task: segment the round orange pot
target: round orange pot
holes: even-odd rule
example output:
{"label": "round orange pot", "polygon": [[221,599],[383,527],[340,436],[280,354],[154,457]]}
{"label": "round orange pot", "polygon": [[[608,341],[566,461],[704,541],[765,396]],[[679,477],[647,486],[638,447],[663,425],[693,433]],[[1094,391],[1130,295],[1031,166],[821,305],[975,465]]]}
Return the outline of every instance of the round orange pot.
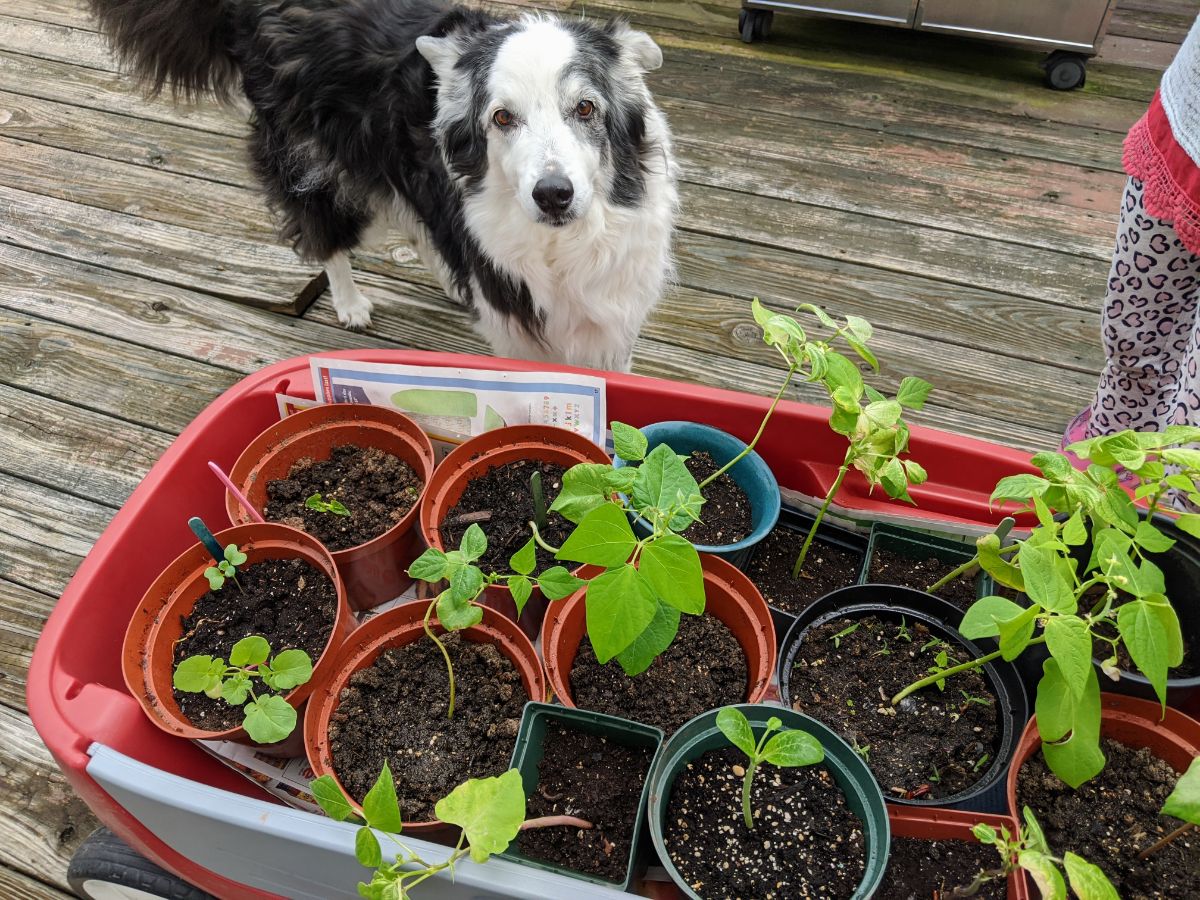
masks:
{"label": "round orange pot", "polygon": [[[286,477],[294,463],[301,458],[328,459],[334,447],[348,444],[377,449],[395,455],[408,464],[427,487],[435,466],[434,450],[429,438],[415,421],[393,409],[370,404],[339,404],[317,406],[292,415],[270,426],[250,443],[235,462],[229,474],[232,481],[260,513],[265,508],[267,483]],[[331,553],[345,584],[352,610],[368,610],[400,595],[412,582],[406,570],[423,549],[416,529],[419,501],[392,528],[367,543]],[[226,509],[233,524],[252,522],[250,515],[232,494],[226,490]]]}
{"label": "round orange pot", "polygon": [[[769,687],[776,660],[776,645],[773,621],[766,601],[746,575],[725,560],[708,554],[701,554],[706,600],[705,613],[716,617],[728,627],[738,641],[746,657],[748,674],[747,703],[757,703],[764,699]],[[586,627],[586,589],[582,589],[565,600],[551,604],[546,613],[543,635],[543,651],[548,679],[555,696],[566,706],[574,707],[570,684],[570,673]]]}
{"label": "round orange pot", "polygon": [[[285,741],[270,745],[255,745],[241,727],[219,732],[204,731],[192,725],[179,708],[173,693],[174,647],[182,635],[182,623],[200,597],[210,589],[203,572],[214,563],[204,546],[196,543],[167,566],[145,593],[127,628],[122,649],[122,665],[125,684],[154,724],[171,735],[194,740],[228,740],[249,745],[266,754],[289,757],[300,755],[304,747],[299,725]],[[308,682],[293,689],[284,698],[301,716],[306,702],[320,681],[331,673],[336,652],[355,627],[355,620],[346,599],[345,589],[330,553],[319,541],[304,532],[276,523],[239,525],[214,535],[222,546],[237,544],[247,556],[246,567],[262,561],[301,558],[328,576],[335,584],[338,600],[335,624],[320,657],[314,661],[313,675]]]}
{"label": "round orange pot", "polygon": [[[536,460],[569,468],[580,463],[611,463],[605,451],[584,437],[566,429],[542,425],[517,425],[492,430],[467,441],[448,454],[434,473],[421,502],[420,527],[428,546],[448,550],[440,536],[439,526],[459,501],[469,482],[486,474],[495,467],[522,460]],[[488,585],[481,599],[484,606],[495,609],[517,621],[531,638],[536,637],[546,609],[546,601],[536,586],[518,620],[515,603],[506,584]]]}
{"label": "round orange pot", "polygon": [[[425,637],[423,623],[429,601],[415,601],[395,607],[370,619],[356,630],[341,647],[327,677],[317,686],[305,715],[303,729],[304,749],[315,778],[326,774],[337,780],[328,735],[330,722],[339,704],[342,693],[354,673],[373,664],[381,652],[390,648],[403,646]],[[541,701],[546,697],[544,672],[533,645],[515,623],[495,610],[484,607],[481,623],[460,632],[464,639],[478,643],[492,643],[518,670],[529,699]],[[445,823],[434,821],[404,823],[404,834],[436,833],[446,829]],[[444,630],[435,618],[430,623],[440,635]]]}

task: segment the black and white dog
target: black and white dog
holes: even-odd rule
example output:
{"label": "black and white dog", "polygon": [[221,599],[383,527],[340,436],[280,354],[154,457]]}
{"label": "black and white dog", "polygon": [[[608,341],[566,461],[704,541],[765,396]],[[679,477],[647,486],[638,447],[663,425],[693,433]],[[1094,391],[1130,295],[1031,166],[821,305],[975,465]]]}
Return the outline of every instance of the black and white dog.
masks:
{"label": "black and white dog", "polygon": [[372,303],[354,286],[348,255],[374,226],[396,226],[406,234],[452,298],[472,309],[480,331],[499,355],[626,370],[638,331],[672,275],[671,242],[677,196],[669,130],[642,77],[662,63],[661,51],[649,37],[619,21],[601,25],[534,15],[511,21],[430,0],[90,0],[120,56],[157,91],[169,84],[178,94],[229,96],[240,85],[253,109],[251,146],[254,168],[282,222],[282,233],[302,256],[325,265],[338,318],[351,329],[369,325]]}

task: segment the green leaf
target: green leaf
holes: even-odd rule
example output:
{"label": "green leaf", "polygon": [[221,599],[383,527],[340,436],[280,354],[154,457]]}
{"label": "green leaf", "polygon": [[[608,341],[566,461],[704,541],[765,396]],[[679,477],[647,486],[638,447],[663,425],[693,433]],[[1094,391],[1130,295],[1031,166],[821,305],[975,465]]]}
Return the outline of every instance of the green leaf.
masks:
{"label": "green leaf", "polygon": [[1020,545],[1017,555],[1025,590],[1031,600],[1047,609],[1071,614],[1075,612],[1077,604],[1072,582],[1059,564],[1060,556],[1046,547],[1034,545],[1027,540]]}
{"label": "green leaf", "polygon": [[357,818],[353,807],[334,777],[330,775],[323,775],[310,782],[309,788],[318,804],[328,817],[336,821],[345,821]]}
{"label": "green leaf", "polygon": [[910,459],[904,459],[903,464],[908,482],[913,485],[917,485],[925,483],[928,477],[926,470],[918,463],[914,460]]}
{"label": "green leaf", "polygon": [[222,683],[220,697],[227,703],[234,706],[240,706],[244,704],[249,696],[250,686],[250,677],[244,673],[238,673]]}
{"label": "green leaf", "polygon": [[1061,874],[1048,855],[1032,850],[1022,850],[1018,855],[1018,863],[1022,869],[1028,872],[1041,894],[1042,900],[1067,900],[1066,884]]}
{"label": "green leaf", "polygon": [[402,831],[402,819],[394,781],[388,762],[385,760],[379,776],[364,798],[362,806],[363,814],[368,824],[373,828],[396,835]]}
{"label": "green leaf", "polygon": [[641,674],[653,663],[655,659],[669,647],[677,635],[681,616],[679,609],[656,600],[657,608],[654,617],[646,628],[631,643],[615,657],[625,673],[631,677]]}
{"label": "green leaf", "polygon": [[1176,630],[1179,626],[1172,609],[1166,604],[1159,605],[1142,600],[1134,600],[1119,607],[1117,614],[1118,629],[1134,663],[1151,684],[1165,712],[1166,702],[1166,684],[1170,657],[1173,649],[1164,616],[1170,617]]}
{"label": "green leaf", "polygon": [[[586,515],[564,543],[557,555],[558,559],[601,566],[608,568],[620,566],[629,559],[637,543],[624,510],[617,504],[609,502],[594,509]],[[643,467],[650,464],[648,459]]]}
{"label": "green leaf", "polygon": [[1072,694],[1077,698],[1082,697],[1088,681],[1088,674],[1092,669],[1092,636],[1087,624],[1076,616],[1056,616],[1049,617],[1044,629],[1050,654],[1058,662],[1060,672]]}
{"label": "green leaf", "polygon": [[1180,530],[1194,537],[1200,537],[1200,514],[1185,514],[1179,516],[1175,521],[1175,525]]}
{"label": "green leaf", "polygon": [[1077,509],[1065,523],[1062,533],[1063,541],[1070,546],[1079,546],[1085,543],[1087,539],[1087,529],[1084,523],[1082,509]]}
{"label": "green leaf", "polygon": [[532,583],[529,578],[523,575],[511,577],[508,581],[508,585],[519,616],[522,612],[532,593]]}
{"label": "green leaf", "polygon": [[427,582],[437,582],[445,577],[447,569],[446,555],[439,549],[431,547],[425,550],[412,564],[408,570],[408,574],[414,579]]}
{"label": "green leaf", "polygon": [[449,592],[457,602],[469,603],[478,597],[484,586],[484,577],[482,572],[476,565],[459,565],[451,570],[449,577]]}
{"label": "green leaf", "polygon": [[224,664],[210,656],[199,655],[186,658],[179,663],[173,674],[173,687],[187,693],[201,693],[220,683],[225,669]]}
{"label": "green leaf", "polygon": [[1194,825],[1200,825],[1200,756],[1196,756],[1191,762],[1188,769],[1180,778],[1172,792],[1167,798],[1161,811],[1163,815],[1172,816]]}
{"label": "green leaf", "polygon": [[480,526],[476,523],[472,523],[463,535],[459,548],[467,562],[473,562],[483,556],[487,549],[488,544],[486,535]]}
{"label": "green leaf", "polygon": [[625,466],[620,468],[611,468],[604,476],[606,486],[612,491],[628,494],[632,489],[637,477],[637,467]]}
{"label": "green leaf", "polygon": [[244,707],[245,718],[243,724],[248,736],[257,743],[264,744],[275,743],[282,740],[292,733],[296,724],[296,711],[279,695],[269,695],[250,700]]}
{"label": "green leaf", "polygon": [[963,636],[973,640],[999,636],[999,622],[1011,620],[1025,611],[1023,607],[1006,598],[992,595],[981,598],[969,607],[963,617],[958,629]]}
{"label": "green leaf", "polygon": [[1001,539],[996,533],[989,533],[978,538],[976,544],[981,567],[999,583],[1019,591],[1024,591],[1024,580],[1020,569],[1011,563],[1001,555]]}
{"label": "green leaf", "polygon": [[858,316],[852,315],[846,315],[846,326],[850,333],[861,342],[867,342],[873,337],[873,328],[867,320]]}
{"label": "green leaf", "polygon": [[644,459],[648,448],[648,440],[643,432],[638,429],[621,422],[613,421],[611,427],[616,455],[629,462],[640,461]]}
{"label": "green leaf", "polygon": [[469,780],[455,788],[450,794],[438,801],[435,807],[435,814],[441,821],[462,827],[469,846],[472,860],[478,863],[486,862],[490,855],[503,852],[516,837],[525,818],[525,795],[521,775],[517,770],[511,769],[498,777]]}
{"label": "green leaf", "polygon": [[757,744],[751,727],[745,715],[735,707],[724,707],[717,714],[716,723],[720,731],[732,744],[743,752],[752,761],[756,755]]}
{"label": "green leaf", "polygon": [[212,591],[216,591],[221,589],[225,581],[225,577],[217,567],[207,567],[203,573],[208,582],[209,586]]}
{"label": "green leaf", "polygon": [[477,625],[482,620],[483,612],[482,608],[470,601],[457,598],[452,590],[448,590],[441,593],[437,599],[436,610],[437,617],[441,625],[449,631],[459,631]]}
{"label": "green leaf", "polygon": [[[693,513],[698,516],[702,501],[698,484],[678,455],[667,444],[660,444],[652,450],[638,469],[638,474],[631,493],[632,502],[640,514],[652,520],[651,509],[665,512],[678,506],[682,500],[689,501]],[[670,524],[671,529],[678,530],[687,526],[693,518],[685,515],[677,515]]]}
{"label": "green leaf", "polygon": [[1047,479],[1030,474],[1021,474],[1010,476],[1005,476],[999,481],[990,498],[993,503],[998,500],[1014,500],[1029,501],[1035,496],[1041,496],[1050,487],[1050,483]]}
{"label": "green leaf", "polygon": [[1118,893],[1102,869],[1070,851],[1066,851],[1063,857],[1063,863],[1072,889],[1080,900],[1120,900]]}
{"label": "green leaf", "polygon": [[782,767],[795,767],[811,765],[821,762],[824,758],[824,751],[822,745],[813,735],[801,730],[792,729],[777,733],[768,740],[763,750],[763,759],[771,764]]}
{"label": "green leaf", "polygon": [[1050,850],[1044,832],[1029,806],[1025,805],[1023,809],[1023,817],[1025,825],[1025,841],[1029,848],[1050,855]]}
{"label": "green leaf", "polygon": [[699,615],[705,608],[704,580],[699,554],[691,543],[675,534],[666,534],[644,545],[640,560],[641,574],[660,599],[686,613]]}
{"label": "green leaf", "polygon": [[879,364],[877,359],[873,353],[863,341],[849,335],[843,335],[847,343],[863,361],[865,361],[875,372],[879,372]]}
{"label": "green leaf", "polygon": [[536,542],[532,537],[510,558],[510,565],[513,571],[521,575],[530,575],[536,567]]}
{"label": "green leaf", "polygon": [[1155,553],[1165,552],[1174,546],[1175,540],[1169,537],[1149,522],[1144,520],[1139,520],[1134,535],[1134,540],[1140,547],[1148,552]]}
{"label": "green leaf", "polygon": [[382,864],[382,851],[378,840],[370,826],[364,826],[357,829],[355,841],[355,857],[361,865],[370,868],[376,868]]}
{"label": "green leaf", "polygon": [[537,578],[538,585],[545,597],[551,601],[560,600],[570,596],[584,586],[586,582],[576,577],[563,566],[554,566],[542,572]]}
{"label": "green leaf", "polygon": [[1028,645],[1032,637],[1037,616],[1041,613],[1041,609],[1035,604],[1024,610],[1018,615],[1010,619],[998,622],[999,647],[1003,659],[1010,662],[1018,657]]}
{"label": "green leaf", "polygon": [[1038,687],[1035,708],[1040,736],[1043,740],[1043,754],[1051,770],[1072,788],[1076,788],[1102,771],[1106,760],[1099,746],[1101,714],[1099,684],[1093,667],[1089,672],[1088,681],[1082,697],[1075,697],[1063,678],[1056,659],[1050,658],[1043,663],[1043,675]]}
{"label": "green leaf", "polygon": [[297,649],[287,649],[276,655],[272,661],[270,667],[273,674],[274,683],[273,687],[278,690],[289,690],[307,682],[311,679],[313,670],[312,662],[305,651]]}
{"label": "green leaf", "polygon": [[1186,469],[1195,470],[1200,469],[1200,449],[1186,448],[1170,448],[1163,450],[1162,457],[1165,462],[1176,465]]}
{"label": "green leaf", "polygon": [[239,549],[236,544],[229,544],[224,549],[223,554],[227,562],[234,566],[239,566],[243,564],[247,561],[247,555]]}
{"label": "green leaf", "polygon": [[586,616],[587,632],[599,662],[605,663],[624,650],[643,632],[655,617],[659,604],[652,589],[633,566],[627,564],[602,573],[589,583],[586,596]]}
{"label": "green leaf", "polygon": [[633,468],[614,469],[609,464],[581,463],[569,468],[563,476],[563,486],[550,507],[551,511],[558,512],[570,521],[579,524],[592,510],[611,502],[613,473],[629,471],[627,478],[636,477],[637,469]]}
{"label": "green leaf", "polygon": [[907,376],[901,382],[898,389],[896,399],[903,407],[915,410],[921,410],[933,386],[928,382],[912,376]]}
{"label": "green leaf", "polygon": [[997,841],[998,834],[993,827],[984,823],[977,823],[972,828],[972,833],[981,844],[994,845]]}

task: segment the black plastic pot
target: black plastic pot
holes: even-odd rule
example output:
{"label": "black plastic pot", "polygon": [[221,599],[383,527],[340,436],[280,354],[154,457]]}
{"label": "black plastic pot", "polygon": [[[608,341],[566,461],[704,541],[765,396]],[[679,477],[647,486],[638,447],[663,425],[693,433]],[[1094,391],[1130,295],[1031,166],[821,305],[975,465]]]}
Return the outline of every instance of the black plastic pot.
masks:
{"label": "black plastic pot", "polygon": [[[835,618],[860,618],[869,615],[892,621],[922,622],[938,638],[960,645],[972,659],[987,654],[987,649],[961,636],[954,626],[961,620],[962,612],[949,603],[926,593],[892,585],[859,585],[832,592],[819,600],[798,617],[780,645],[778,674],[782,703],[791,709],[790,673],[796,656],[809,630]],[[982,671],[997,699],[1001,732],[999,746],[988,770],[971,788],[958,794],[933,800],[904,800],[888,796],[888,802],[917,806],[934,806],[990,813],[1000,813],[1007,809],[1005,778],[1015,747],[1030,713],[1026,692],[1018,674],[1011,664],[997,660],[983,666]]]}
{"label": "black plastic pot", "polygon": [[[975,546],[967,540],[938,535],[887,523],[876,523],[871,531],[859,581],[863,584],[873,583],[870,574],[871,563],[877,549],[882,549],[903,557],[919,561],[932,557],[952,567],[960,566],[975,556]],[[984,596],[984,574],[981,570],[976,576],[976,597]]]}

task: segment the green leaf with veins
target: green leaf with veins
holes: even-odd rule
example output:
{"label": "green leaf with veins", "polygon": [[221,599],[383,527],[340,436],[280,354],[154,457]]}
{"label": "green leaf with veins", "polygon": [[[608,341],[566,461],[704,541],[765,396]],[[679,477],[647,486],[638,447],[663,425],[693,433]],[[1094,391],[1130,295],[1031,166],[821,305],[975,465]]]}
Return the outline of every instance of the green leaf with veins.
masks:
{"label": "green leaf with veins", "polygon": [[1030,848],[1049,855],[1050,851],[1044,832],[1029,806],[1025,805],[1022,810],[1025,827],[1025,842]]}
{"label": "green leaf with veins", "polygon": [[558,559],[612,568],[623,564],[629,559],[637,543],[624,510],[619,505],[610,502],[598,507],[587,514],[566,540],[556,555]]}
{"label": "green leaf with veins", "polygon": [[1075,697],[1062,675],[1056,660],[1049,658],[1043,664],[1043,677],[1039,683],[1035,705],[1039,733],[1043,741],[1043,754],[1051,770],[1072,788],[1076,788],[1102,771],[1106,760],[1099,746],[1101,713],[1099,687],[1094,668],[1090,670],[1082,697]]}
{"label": "green leaf with veins", "polygon": [[1013,661],[1026,648],[1032,638],[1036,619],[1041,612],[1040,607],[1035,603],[1013,618],[998,623],[999,648],[1005,661]]}
{"label": "green leaf with veins", "polygon": [[1018,855],[1018,863],[1021,868],[1028,872],[1041,894],[1043,900],[1067,900],[1066,885],[1061,874],[1050,857],[1046,854],[1031,850],[1021,850]]}
{"label": "green leaf with veins", "polygon": [[536,554],[536,543],[532,537],[510,558],[510,565],[513,571],[521,575],[527,576],[533,573],[537,563]]}
{"label": "green leaf with veins", "polygon": [[515,768],[497,777],[467,780],[435,804],[435,814],[439,820],[462,828],[469,846],[472,860],[478,863],[486,862],[490,855],[503,852],[516,837],[525,818],[526,811],[525,796],[521,775]]}
{"label": "green leaf with veins", "polygon": [[992,595],[981,598],[973,603],[967,610],[960,623],[958,629],[963,636],[972,640],[999,636],[999,622],[1010,620],[1023,613],[1025,608],[1004,597]]}
{"label": "green leaf with veins", "polygon": [[519,616],[522,612],[532,593],[532,583],[529,578],[523,575],[511,577],[508,581],[508,585]]}
{"label": "green leaf with veins", "polygon": [[659,600],[656,600],[656,609],[654,617],[649,624],[626,648],[616,655],[616,659],[626,674],[632,677],[640,674],[650,667],[656,658],[670,646],[677,634],[681,617],[680,610]]}
{"label": "green leaf with veins", "polygon": [[479,624],[483,617],[483,611],[481,607],[469,600],[458,598],[452,590],[442,591],[437,599],[436,610],[437,618],[441,625],[449,631],[459,631]]}
{"label": "green leaf with veins", "polygon": [[378,840],[370,826],[362,826],[357,830],[355,840],[355,856],[360,865],[370,868],[378,868],[382,863],[382,850]]}
{"label": "green leaf with veins", "polygon": [[1144,600],[1135,600],[1121,605],[1117,612],[1118,630],[1133,661],[1155,690],[1164,711],[1166,706],[1166,685],[1168,670],[1176,645],[1168,631],[1170,627],[1178,634],[1179,625],[1173,609],[1167,604],[1150,603]]}
{"label": "green leaf with veins", "polygon": [[447,560],[444,552],[436,548],[428,548],[415,560],[409,568],[408,573],[412,578],[427,582],[436,582],[445,577],[447,570]]}
{"label": "green leaf with veins", "polygon": [[358,820],[353,807],[332,775],[323,775],[309,783],[310,791],[325,814],[335,821]]}
{"label": "green leaf with veins", "polygon": [[221,699],[230,705],[239,706],[243,705],[249,697],[251,682],[249,676],[245,673],[239,672],[227,679],[221,686]]}
{"label": "green leaf with veins", "polygon": [[922,379],[907,375],[901,382],[897,392],[896,399],[903,407],[914,410],[921,410],[932,388],[930,383]]}
{"label": "green leaf with veins", "polygon": [[1182,531],[1194,537],[1200,537],[1200,514],[1185,514],[1178,517],[1175,522],[1176,526]]}
{"label": "green leaf with veins", "polygon": [[[625,470],[615,470],[608,464],[582,463],[571,467],[564,474],[562,487],[549,509],[558,512],[570,521],[579,524],[593,510],[610,502],[613,489],[611,482],[614,472]],[[636,469],[630,469],[631,474],[636,475]]]}
{"label": "green leaf with veins", "polygon": [[402,830],[402,819],[394,779],[386,759],[379,776],[364,798],[362,805],[363,815],[370,826],[384,832],[399,834]]}
{"label": "green leaf with veins", "polygon": [[643,432],[636,428],[621,422],[613,421],[611,427],[616,455],[629,462],[636,462],[644,459],[648,448],[648,440]]}
{"label": "green leaf with veins", "polygon": [[1144,550],[1151,553],[1161,553],[1171,549],[1175,545],[1175,540],[1169,537],[1149,522],[1143,520],[1138,522],[1134,535],[1134,541]]}
{"label": "green leaf with veins", "polygon": [[701,614],[705,607],[704,579],[699,554],[691,543],[675,534],[666,534],[644,545],[640,559],[640,569],[643,577],[660,599],[686,613]]}
{"label": "green leaf with veins", "polygon": [[687,527],[699,513],[702,502],[698,484],[681,459],[668,445],[660,444],[651,451],[640,466],[631,493],[631,499],[638,512],[649,519],[653,516],[652,510],[657,510],[664,514],[679,506],[681,497],[690,511],[676,514],[667,525],[673,530],[680,530]]}
{"label": "green leaf with veins", "polygon": [[653,590],[633,566],[626,564],[605,572],[593,579],[588,586],[585,600],[587,632],[599,662],[605,663],[624,650],[648,627],[655,617],[659,604]]}
{"label": "green leaf with veins", "polygon": [[824,750],[817,738],[804,731],[792,729],[774,734],[767,742],[763,749],[762,757],[765,761],[777,766],[786,767],[809,766],[824,760]]}
{"label": "green leaf with veins", "polygon": [[1017,555],[1025,590],[1031,599],[1047,609],[1075,612],[1076,602],[1073,585],[1059,565],[1060,556],[1048,548],[1034,545],[1027,540],[1020,545]]}
{"label": "green leaf with veins", "polygon": [[1119,894],[1102,869],[1068,850],[1062,858],[1072,890],[1082,900],[1120,900]]}
{"label": "green leaf with veins", "polygon": [[488,547],[486,535],[480,526],[476,523],[471,523],[463,535],[459,548],[467,562],[473,562],[483,556]]}
{"label": "green leaf with veins", "polygon": [[243,725],[249,737],[257,743],[268,744],[275,743],[282,740],[292,733],[296,724],[296,710],[278,695],[268,695],[252,699],[243,707],[245,716]]}
{"label": "green leaf with veins", "polygon": [[757,747],[757,742],[747,718],[741,711],[734,707],[724,707],[717,713],[716,722],[719,729],[728,740],[751,759],[755,758]]}
{"label": "green leaf with veins", "polygon": [[229,660],[230,666],[241,667],[260,664],[266,661],[270,653],[270,646],[267,640],[260,636],[255,635],[241,639],[234,644],[230,652]]}
{"label": "green leaf with veins", "polygon": [[1163,815],[1171,816],[1194,825],[1200,825],[1200,756],[1193,758],[1186,772],[1182,775],[1161,809]]}
{"label": "green leaf with veins", "polygon": [[178,690],[189,693],[199,693],[207,690],[220,682],[226,668],[223,660],[217,659],[207,655],[198,655],[186,658],[179,663],[173,674],[173,686]]}
{"label": "green leaf with veins", "polygon": [[538,586],[547,599],[554,601],[563,599],[570,596],[585,586],[586,582],[576,577],[563,566],[554,566],[543,571],[537,578]]}
{"label": "green leaf with veins", "polygon": [[1060,672],[1072,694],[1077,698],[1082,697],[1088,681],[1088,674],[1092,669],[1092,636],[1087,624],[1081,619],[1073,615],[1058,615],[1049,617],[1044,630],[1048,649],[1052,657],[1058,662]]}
{"label": "green leaf with veins", "polygon": [[305,651],[298,649],[289,649],[283,651],[274,657],[270,666],[274,681],[273,688],[280,690],[289,690],[307,682],[311,679],[313,668],[311,660]]}
{"label": "green leaf with veins", "polygon": [[484,585],[484,577],[482,571],[474,565],[465,565],[457,568],[450,576],[450,586],[448,591],[456,601],[466,603],[473,601],[480,593]]}

